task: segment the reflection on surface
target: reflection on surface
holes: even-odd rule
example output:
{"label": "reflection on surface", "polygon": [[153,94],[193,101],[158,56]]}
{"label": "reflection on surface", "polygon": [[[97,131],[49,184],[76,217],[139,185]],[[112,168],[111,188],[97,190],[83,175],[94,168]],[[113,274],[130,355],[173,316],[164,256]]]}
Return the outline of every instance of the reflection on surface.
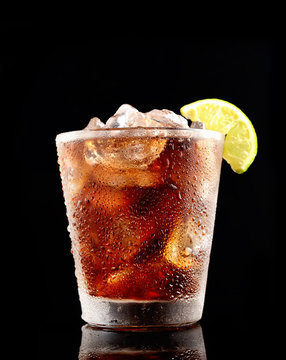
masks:
{"label": "reflection on surface", "polygon": [[86,325],[82,327],[82,339],[79,354],[79,360],[92,360],[96,359],[105,360],[111,360],[152,359],[195,360],[201,360],[206,359],[206,355],[202,330],[201,325],[197,324],[190,328],[171,331],[141,332],[119,332],[95,329]]}

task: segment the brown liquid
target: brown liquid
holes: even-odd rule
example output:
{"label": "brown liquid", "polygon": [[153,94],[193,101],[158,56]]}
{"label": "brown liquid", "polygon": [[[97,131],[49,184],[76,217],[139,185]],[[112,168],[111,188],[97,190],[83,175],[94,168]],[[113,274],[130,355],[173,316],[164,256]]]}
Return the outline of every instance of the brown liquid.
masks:
{"label": "brown liquid", "polygon": [[[69,226],[78,282],[79,286],[85,288],[89,295],[117,299],[152,300],[170,300],[195,296],[200,289],[200,281],[207,268],[213,230],[219,177],[219,171],[221,160],[221,148],[215,139],[161,138],[140,138],[111,138],[63,142],[58,149],[64,193],[68,210]],[[140,151],[147,151],[152,150],[148,156],[142,157]],[[127,150],[131,155],[125,156]]]}

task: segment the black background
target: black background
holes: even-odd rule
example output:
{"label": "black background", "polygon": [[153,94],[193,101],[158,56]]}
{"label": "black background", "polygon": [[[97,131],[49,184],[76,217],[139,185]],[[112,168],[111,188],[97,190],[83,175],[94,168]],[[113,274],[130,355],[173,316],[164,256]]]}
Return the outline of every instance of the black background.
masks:
{"label": "black background", "polygon": [[266,359],[275,347],[275,339],[269,336],[275,333],[276,305],[276,239],[278,235],[278,191],[281,184],[281,165],[278,158],[279,148],[276,120],[278,114],[276,107],[278,69],[277,64],[279,42],[275,37],[181,36],[141,37],[93,37],[92,41],[69,40],[55,36],[10,30],[2,32],[1,63],[1,84],[4,90],[2,111],[13,135],[13,156],[22,175],[15,178],[21,192],[16,194],[17,214],[25,220],[16,244],[27,237],[28,243],[23,248],[25,260],[22,271],[30,270],[22,284],[28,283],[34,291],[26,298],[35,310],[28,314],[38,336],[38,358],[77,359],[80,341],[82,322],[74,272],[54,139],[57,133],[83,128],[94,115],[106,121],[122,103],[129,103],[142,111],[165,108],[178,112],[182,105],[204,98],[220,98],[234,103],[246,113],[253,123],[258,135],[258,155],[246,174],[238,175],[223,161],[215,229],[202,326],[208,359],[249,359],[256,354]]}

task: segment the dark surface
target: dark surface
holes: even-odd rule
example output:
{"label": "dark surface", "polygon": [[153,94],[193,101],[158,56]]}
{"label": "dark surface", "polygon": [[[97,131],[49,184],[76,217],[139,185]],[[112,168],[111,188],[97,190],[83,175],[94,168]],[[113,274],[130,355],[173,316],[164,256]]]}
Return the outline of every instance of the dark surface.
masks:
{"label": "dark surface", "polygon": [[[93,335],[89,339],[89,345],[90,353],[94,356],[89,359],[100,359],[99,355],[103,353],[113,355],[110,359],[132,359],[131,354],[119,357],[118,353],[128,348],[135,352],[138,358],[154,360],[155,359],[172,359],[193,360],[206,359],[202,357],[191,357],[193,351],[199,349],[208,360],[217,359],[274,359],[279,358],[278,351],[277,330],[273,324],[265,324],[263,329],[258,329],[255,322],[250,321],[243,323],[234,321],[230,316],[226,319],[219,319],[217,323],[209,323],[208,319],[204,319],[199,324],[202,337],[198,339],[190,328],[176,330],[176,332],[166,331],[149,333],[135,332],[108,333],[104,330],[93,329]],[[86,339],[83,334],[84,329],[79,326],[71,326],[55,325],[37,328],[37,346],[34,350],[39,359],[78,359],[80,354],[87,353]],[[152,355],[147,350],[152,351]]]}
{"label": "dark surface", "polygon": [[[279,204],[282,169],[279,156],[282,139],[274,126],[279,113],[275,110],[277,93],[276,89],[278,73],[277,62],[279,41],[272,37],[123,37],[101,38],[95,36],[91,42],[69,41],[53,35],[8,30],[2,31],[1,64],[1,78],[4,119],[13,131],[13,145],[8,148],[17,162],[17,171],[21,172],[21,190],[16,195],[14,211],[20,214],[24,224],[14,243],[22,249],[16,253],[22,260],[20,286],[31,285],[33,295],[27,299],[34,311],[29,314],[31,322],[36,321],[35,331],[39,336],[39,359],[77,359],[81,337],[80,307],[78,299],[64,205],[59,174],[54,140],[57,133],[83,128],[92,116],[97,116],[104,120],[111,116],[122,103],[129,103],[142,111],[165,108],[178,112],[182,105],[199,99],[215,97],[230,101],[242,109],[252,121],[257,132],[259,149],[257,159],[244,175],[235,175],[227,164],[223,163],[204,314],[201,323],[204,335],[206,350],[209,359],[249,359],[258,351],[262,358],[275,347],[270,335],[275,333],[276,305],[276,257],[279,223],[276,211]],[[30,239],[23,247],[25,235]]]}

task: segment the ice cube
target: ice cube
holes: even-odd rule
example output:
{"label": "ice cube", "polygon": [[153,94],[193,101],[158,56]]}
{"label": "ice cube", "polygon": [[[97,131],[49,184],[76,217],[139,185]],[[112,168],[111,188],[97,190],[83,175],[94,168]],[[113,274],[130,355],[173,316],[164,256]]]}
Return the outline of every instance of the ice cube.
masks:
{"label": "ice cube", "polygon": [[[100,164],[117,169],[130,169],[136,167],[140,169],[147,169],[152,162],[159,157],[165,146],[167,139],[163,138],[155,137],[151,139],[146,137],[126,138],[117,133],[118,136],[115,138],[111,137],[102,139],[98,138],[93,141],[88,140],[85,146],[84,155],[86,162],[90,165],[96,165]],[[117,128],[151,128],[188,128],[188,124],[187,120],[171,111],[165,109],[161,110],[153,110],[146,113],[142,113],[132,106],[127,104],[122,104],[113,116],[108,119],[105,126],[98,118],[93,118],[85,129],[93,129],[104,128],[108,129]]]}
{"label": "ice cube", "polygon": [[127,104],[122,104],[113,116],[109,118],[106,124],[106,128],[146,127],[156,127],[163,128],[161,127],[172,128],[188,128],[188,123],[186,119],[179,115],[178,115],[171,111],[166,109],[160,110],[156,109],[146,113],[142,113],[132,106]]}
{"label": "ice cube", "polygon": [[84,155],[86,162],[90,165],[96,165],[100,164],[117,169],[129,169],[134,168],[145,169],[158,157],[165,147],[166,139],[156,138],[155,137],[151,139],[149,138],[123,139],[117,138],[88,140],[85,142]]}
{"label": "ice cube", "polygon": [[188,121],[183,117],[169,110],[164,109],[160,110],[155,109],[151,111],[146,113],[145,112],[145,117],[152,120],[157,122],[157,126],[161,127],[172,128],[183,128],[187,129],[188,127]]}
{"label": "ice cube", "polygon": [[135,108],[130,105],[126,104],[122,104],[113,116],[108,119],[106,124],[106,128],[121,128],[136,127],[140,126],[140,123],[145,120],[143,120],[145,116],[141,113]]}
{"label": "ice cube", "polygon": [[89,122],[87,126],[83,129],[85,130],[89,130],[100,129],[106,126],[105,125],[98,117],[93,117]]}
{"label": "ice cube", "polygon": [[159,171],[153,171],[146,169],[135,168],[133,169],[111,169],[107,166],[98,165],[93,168],[92,176],[95,182],[102,185],[106,186],[110,186],[119,188],[123,188],[128,186],[151,187],[162,183],[162,177]]}
{"label": "ice cube", "polygon": [[141,300],[145,300],[160,299],[160,292],[164,294],[163,285],[166,281],[165,275],[162,271],[162,264],[157,261],[149,261],[146,263],[137,264],[137,263],[132,264],[132,263],[118,271],[115,271],[110,274],[107,280],[107,287],[104,283],[104,292],[105,297],[114,297],[114,296],[125,299],[131,298]]}
{"label": "ice cube", "polygon": [[60,157],[60,162],[59,160],[60,165],[62,181],[63,186],[65,193],[67,197],[71,198],[77,193],[78,193],[83,186],[85,182],[86,177],[88,173],[88,168],[85,163],[81,158],[69,153],[63,152]]}
{"label": "ice cube", "polygon": [[209,238],[209,235],[202,236],[199,232],[197,228],[197,224],[193,225],[190,221],[189,225],[183,222],[174,227],[169,236],[164,252],[164,256],[166,260],[174,265],[179,268],[187,269],[199,267],[201,264],[200,259],[198,256],[201,251],[205,250],[206,243]]}
{"label": "ice cube", "polygon": [[194,121],[192,122],[190,127],[196,129],[201,129],[205,130],[206,128],[204,123],[199,121]]}
{"label": "ice cube", "polygon": [[103,162],[104,156],[103,149],[97,146],[96,145],[98,141],[88,140],[87,140],[84,145],[84,157],[88,165],[95,166],[93,165],[99,164]]}
{"label": "ice cube", "polygon": [[[96,213],[102,211],[107,214],[111,215],[115,213],[120,209],[126,209],[130,205],[131,201],[124,192],[120,191],[119,187],[102,186],[97,183],[85,191],[83,197],[88,200],[88,204],[84,205],[86,209],[89,209],[92,219],[96,218]],[[95,211],[95,213],[92,212]]]}

